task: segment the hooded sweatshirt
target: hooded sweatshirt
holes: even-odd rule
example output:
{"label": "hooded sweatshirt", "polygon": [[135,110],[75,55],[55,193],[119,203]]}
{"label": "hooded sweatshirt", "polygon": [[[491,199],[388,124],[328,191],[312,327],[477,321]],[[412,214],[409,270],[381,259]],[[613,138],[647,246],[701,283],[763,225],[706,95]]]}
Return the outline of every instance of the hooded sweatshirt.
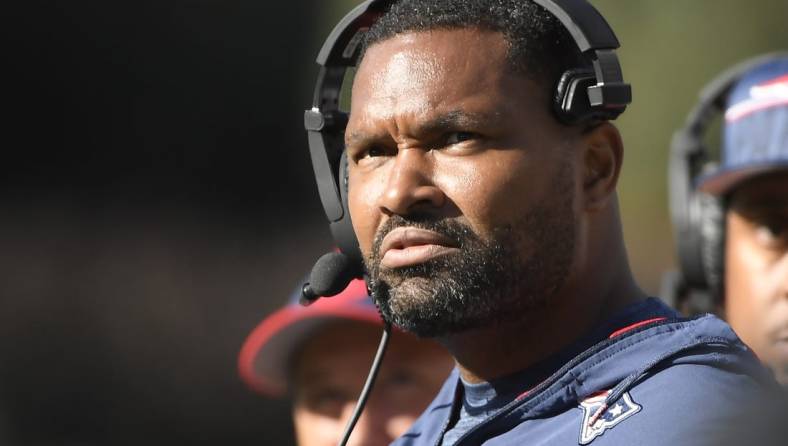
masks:
{"label": "hooded sweatshirt", "polygon": [[738,421],[743,408],[752,403],[754,397],[772,388],[773,381],[754,355],[738,338],[726,323],[711,315],[688,319],[682,318],[655,298],[632,305],[567,348],[527,370],[488,384],[486,398],[491,410],[480,407],[479,389],[469,389],[475,398],[465,398],[465,386],[455,368],[435,399],[411,428],[393,444],[398,446],[413,445],[530,445],[699,445],[714,444],[722,431]]}

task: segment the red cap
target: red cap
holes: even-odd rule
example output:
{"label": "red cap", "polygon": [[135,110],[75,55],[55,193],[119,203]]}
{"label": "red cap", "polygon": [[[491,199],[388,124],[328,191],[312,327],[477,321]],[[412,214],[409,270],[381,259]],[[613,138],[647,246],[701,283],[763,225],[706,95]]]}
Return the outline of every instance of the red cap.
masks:
{"label": "red cap", "polygon": [[346,289],[336,296],[320,299],[311,305],[306,307],[299,304],[300,288],[294,294],[287,305],[264,319],[249,335],[243,345],[238,358],[239,374],[243,381],[255,390],[267,396],[282,396],[287,390],[288,366],[292,356],[305,341],[318,332],[320,328],[331,322],[341,320],[361,321],[380,326],[384,325],[377,309],[367,294],[366,286],[363,280],[356,279],[349,284]]}

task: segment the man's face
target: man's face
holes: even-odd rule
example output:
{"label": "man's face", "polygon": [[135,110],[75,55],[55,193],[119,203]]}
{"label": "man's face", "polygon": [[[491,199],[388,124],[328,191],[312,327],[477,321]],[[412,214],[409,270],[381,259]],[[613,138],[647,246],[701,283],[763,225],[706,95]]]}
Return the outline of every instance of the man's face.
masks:
{"label": "man's face", "polygon": [[576,242],[576,152],[566,129],[557,124],[549,112],[548,89],[510,70],[507,60],[507,42],[500,33],[467,28],[401,34],[370,46],[355,77],[346,141],[349,163],[349,205],[354,227],[372,280],[373,292],[385,316],[406,330],[425,336],[439,336],[515,319],[520,320],[536,306],[543,304],[561,287],[571,270]]}
{"label": "man's face", "polygon": [[[371,361],[375,353],[381,329],[371,324],[345,321],[334,324],[320,331],[295,358],[293,372],[293,415],[298,446],[332,446],[338,443],[364,384]],[[387,445],[404,433],[427,406],[452,368],[454,362],[446,351],[434,343],[420,340],[401,332],[394,332],[368,403],[354,431],[349,444],[369,446]]]}
{"label": "man's face", "polygon": [[775,373],[779,381],[788,386],[788,172],[761,177],[746,183],[733,193],[727,217],[727,232],[725,274],[725,315],[730,324],[739,335]]}

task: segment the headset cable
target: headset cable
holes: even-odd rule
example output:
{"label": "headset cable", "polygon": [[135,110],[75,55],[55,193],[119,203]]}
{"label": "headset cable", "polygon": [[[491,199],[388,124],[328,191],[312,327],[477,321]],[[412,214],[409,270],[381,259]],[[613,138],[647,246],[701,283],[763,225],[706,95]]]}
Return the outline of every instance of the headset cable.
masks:
{"label": "headset cable", "polygon": [[389,322],[384,322],[384,328],[377,351],[374,358],[366,381],[353,412],[345,428],[342,438],[337,446],[346,446],[347,443],[364,408],[379,371],[381,364],[387,348],[391,330],[391,326]]}

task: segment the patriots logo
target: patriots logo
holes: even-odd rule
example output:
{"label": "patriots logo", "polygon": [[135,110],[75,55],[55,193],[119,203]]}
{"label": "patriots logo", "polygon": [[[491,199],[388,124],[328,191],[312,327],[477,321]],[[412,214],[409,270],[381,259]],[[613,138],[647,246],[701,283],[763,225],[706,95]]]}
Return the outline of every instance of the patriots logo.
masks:
{"label": "patriots logo", "polygon": [[623,421],[637,413],[642,409],[642,406],[634,402],[628,392],[624,393],[618,400],[608,405],[604,403],[610,391],[605,391],[594,394],[580,402],[580,407],[584,412],[580,433],[579,444],[584,445],[591,443],[594,439]]}

